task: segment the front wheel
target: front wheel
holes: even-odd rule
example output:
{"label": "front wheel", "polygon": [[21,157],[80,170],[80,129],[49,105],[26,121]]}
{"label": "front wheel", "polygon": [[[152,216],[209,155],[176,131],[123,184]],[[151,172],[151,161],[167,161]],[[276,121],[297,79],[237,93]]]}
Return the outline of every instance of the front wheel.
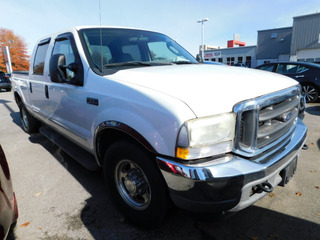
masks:
{"label": "front wheel", "polygon": [[307,104],[308,103],[312,103],[316,101],[317,101],[318,97],[318,93],[319,95],[317,88],[314,87],[314,86],[306,84],[307,85],[302,85],[302,94],[305,96]]}
{"label": "front wheel", "polygon": [[150,155],[137,145],[133,143],[125,141],[120,141],[112,145],[105,155],[104,164],[104,175],[114,201],[127,219],[139,226],[148,228],[155,226],[163,221],[167,213],[169,201],[166,184],[165,183],[159,169]]}
{"label": "front wheel", "polygon": [[23,130],[27,133],[32,134],[30,133],[34,133],[38,131],[40,126],[40,121],[35,118],[30,114],[22,102],[20,105],[20,116],[22,124]]}

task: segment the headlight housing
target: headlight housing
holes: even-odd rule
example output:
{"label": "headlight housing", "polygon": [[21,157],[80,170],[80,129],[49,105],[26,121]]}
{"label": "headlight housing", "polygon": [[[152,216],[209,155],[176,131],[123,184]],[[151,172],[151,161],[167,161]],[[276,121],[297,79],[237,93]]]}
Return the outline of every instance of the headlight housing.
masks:
{"label": "headlight housing", "polygon": [[227,113],[218,115],[190,120],[185,122],[180,129],[177,140],[176,157],[182,159],[189,160],[211,156],[226,153],[232,151],[233,147],[233,142],[235,134],[236,117],[235,113]]}

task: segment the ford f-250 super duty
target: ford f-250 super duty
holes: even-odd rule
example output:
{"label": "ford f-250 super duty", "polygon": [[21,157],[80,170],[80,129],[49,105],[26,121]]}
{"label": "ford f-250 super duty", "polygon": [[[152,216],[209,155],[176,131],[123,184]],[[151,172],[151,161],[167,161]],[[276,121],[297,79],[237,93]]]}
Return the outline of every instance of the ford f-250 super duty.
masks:
{"label": "ford f-250 super duty", "polygon": [[102,167],[110,193],[125,216],[136,224],[151,226],[163,220],[172,202],[180,208],[195,212],[235,212],[251,205],[279,185],[284,186],[295,172],[300,150],[305,141],[307,129],[301,120],[304,114],[304,99],[301,95],[298,83],[290,78],[276,74],[255,70],[225,66],[200,64],[185,50],[170,38],[160,33],[135,29],[104,27],[78,27],[42,38],[36,45],[31,60],[29,73],[13,73],[14,97],[20,109],[22,124],[25,131],[31,133],[38,130],[86,167],[92,170]]}

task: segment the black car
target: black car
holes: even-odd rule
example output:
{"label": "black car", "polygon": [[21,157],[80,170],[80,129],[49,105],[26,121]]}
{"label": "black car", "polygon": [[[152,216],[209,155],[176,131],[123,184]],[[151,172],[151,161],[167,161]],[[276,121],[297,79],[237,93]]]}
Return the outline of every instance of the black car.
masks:
{"label": "black car", "polygon": [[11,85],[10,76],[6,74],[2,71],[0,71],[0,90],[3,89],[5,89],[7,91],[11,91]]}
{"label": "black car", "polygon": [[244,67],[248,68],[248,66],[246,64],[242,63],[236,63],[232,66],[239,67]]}
{"label": "black car", "polygon": [[304,62],[279,62],[277,63],[269,63],[261,65],[256,67],[256,69],[266,70],[267,71],[274,72],[285,75],[294,79],[300,83],[302,87],[302,91],[305,96],[307,102],[316,102],[319,96],[320,86],[320,66],[319,64]]}

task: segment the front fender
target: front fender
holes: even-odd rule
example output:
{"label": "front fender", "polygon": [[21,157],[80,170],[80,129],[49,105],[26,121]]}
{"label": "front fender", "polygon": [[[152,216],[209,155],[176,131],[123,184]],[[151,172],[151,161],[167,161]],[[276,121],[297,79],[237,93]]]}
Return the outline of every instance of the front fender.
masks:
{"label": "front fender", "polygon": [[[103,116],[107,116],[111,120],[103,121],[97,120],[95,124],[94,137],[96,142],[100,132],[106,129],[113,129],[121,131],[134,138],[150,151],[163,155],[170,156],[174,156],[175,152],[176,137],[182,123],[172,115],[161,113],[154,113],[150,116],[148,116],[131,111],[127,111],[126,109],[111,108],[100,113],[98,119],[103,119]],[[96,143],[94,143],[95,147]]]}

